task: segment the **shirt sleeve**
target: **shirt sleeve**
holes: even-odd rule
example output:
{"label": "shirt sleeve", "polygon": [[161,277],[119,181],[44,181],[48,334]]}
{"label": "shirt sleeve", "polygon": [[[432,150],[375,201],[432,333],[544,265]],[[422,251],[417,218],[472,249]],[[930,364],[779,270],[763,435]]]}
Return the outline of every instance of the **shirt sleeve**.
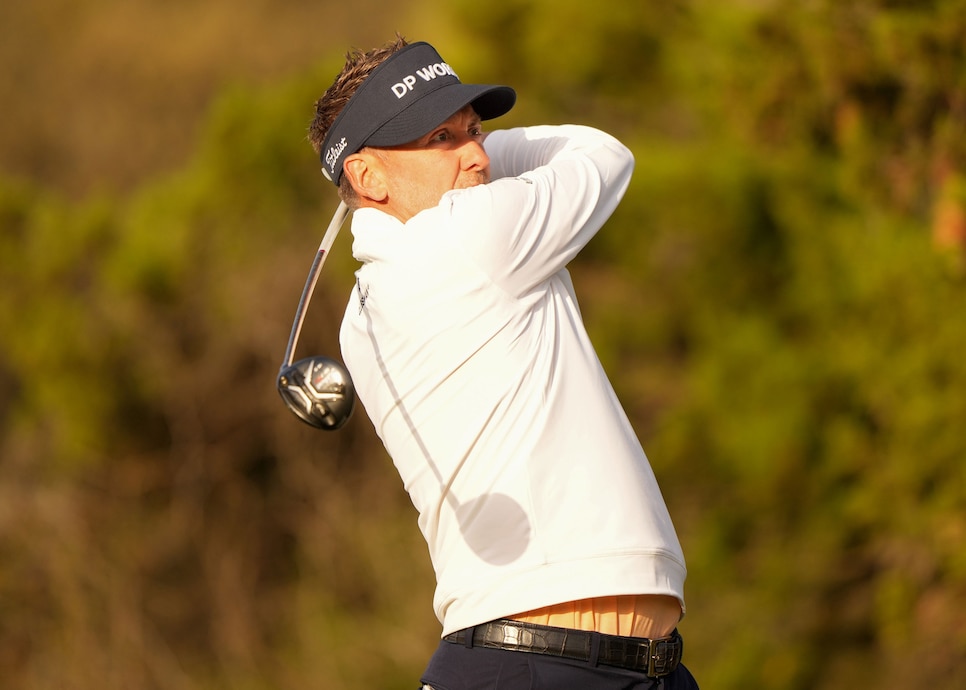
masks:
{"label": "shirt sleeve", "polygon": [[523,295],[564,268],[591,239],[615,209],[628,186],[634,163],[632,152],[613,137],[593,128],[576,125],[560,125],[498,130],[486,137],[485,147],[490,159],[492,181],[488,184],[454,193],[449,196],[450,210],[462,244],[476,264],[489,274],[490,278],[510,294]]}

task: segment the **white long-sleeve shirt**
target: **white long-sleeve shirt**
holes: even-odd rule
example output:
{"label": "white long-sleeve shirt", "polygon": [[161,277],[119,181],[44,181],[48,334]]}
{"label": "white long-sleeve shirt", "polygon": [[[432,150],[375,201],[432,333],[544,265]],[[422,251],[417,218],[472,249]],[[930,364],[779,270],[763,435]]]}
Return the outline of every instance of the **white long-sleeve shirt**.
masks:
{"label": "white long-sleeve shirt", "polygon": [[493,182],[444,194],[439,205],[418,214],[405,223],[374,209],[359,209],[352,218],[353,254],[362,264],[341,325],[341,348],[359,397],[415,505],[437,577],[434,607],[445,634],[493,619],[557,603],[608,595],[665,594],[683,600],[685,566],[681,549],[651,467],[587,336],[566,266],[609,218],[627,187],[633,167],[633,155],[614,138],[591,128],[570,125],[533,127],[492,132],[485,141]]}

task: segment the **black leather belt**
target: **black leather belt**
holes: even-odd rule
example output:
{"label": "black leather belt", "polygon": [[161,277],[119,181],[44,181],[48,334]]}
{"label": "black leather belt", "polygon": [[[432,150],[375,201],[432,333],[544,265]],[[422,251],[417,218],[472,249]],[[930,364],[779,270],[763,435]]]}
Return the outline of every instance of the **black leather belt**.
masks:
{"label": "black leather belt", "polygon": [[[505,619],[501,619],[446,635],[443,639],[448,642],[470,646],[534,653],[587,662],[593,661],[596,640],[596,663],[644,672],[648,677],[659,678],[671,674],[680,663],[683,651],[683,641],[676,629],[670,637],[654,639],[616,636],[587,631],[539,625]],[[468,632],[472,630],[472,643],[468,644]]]}

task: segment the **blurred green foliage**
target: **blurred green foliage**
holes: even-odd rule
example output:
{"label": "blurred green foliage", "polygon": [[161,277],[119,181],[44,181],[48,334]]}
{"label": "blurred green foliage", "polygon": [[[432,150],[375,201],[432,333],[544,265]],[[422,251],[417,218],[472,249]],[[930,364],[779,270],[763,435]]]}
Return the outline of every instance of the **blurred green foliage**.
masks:
{"label": "blurred green foliage", "polygon": [[[689,560],[688,664],[706,688],[961,687],[966,680],[966,446],[960,428],[966,413],[966,322],[960,316],[966,289],[966,3],[954,0],[834,2],[680,0],[661,3],[509,1],[485,7],[459,0],[403,34],[435,43],[465,79],[510,82],[521,98],[502,126],[571,121],[603,127],[633,147],[636,175],[620,209],[572,267],[588,327],[661,481]],[[337,202],[304,138],[313,103],[339,68],[345,46],[332,44],[328,54],[268,86],[225,84],[209,105],[190,160],[166,173],[76,196],[38,175],[0,178],[0,671],[4,688],[65,688],[412,688],[435,643],[431,572],[408,499],[362,411],[338,434],[320,435],[289,416],[272,388],[292,314],[320,232]],[[299,350],[337,353],[336,328],[354,267],[344,232],[321,279]]]}

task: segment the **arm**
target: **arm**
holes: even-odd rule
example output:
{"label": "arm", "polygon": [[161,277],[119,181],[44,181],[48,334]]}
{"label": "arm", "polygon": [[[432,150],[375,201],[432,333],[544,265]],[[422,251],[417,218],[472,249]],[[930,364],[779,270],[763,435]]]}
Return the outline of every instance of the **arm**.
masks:
{"label": "arm", "polygon": [[615,138],[603,132],[589,127],[577,125],[561,125],[557,126],[540,126],[490,132],[484,134],[484,147],[491,160],[491,178],[495,180],[507,177],[516,177],[545,165],[550,165],[568,160],[584,160],[592,164],[606,186],[626,185],[633,167],[633,154]]}
{"label": "arm", "polygon": [[628,186],[634,162],[631,152],[610,135],[588,127],[566,125],[522,128],[492,132],[484,142],[490,161],[492,182],[454,198],[453,213],[459,213],[462,241],[479,265],[498,283],[513,294],[522,294],[566,266],[596,233],[614,210]]}

